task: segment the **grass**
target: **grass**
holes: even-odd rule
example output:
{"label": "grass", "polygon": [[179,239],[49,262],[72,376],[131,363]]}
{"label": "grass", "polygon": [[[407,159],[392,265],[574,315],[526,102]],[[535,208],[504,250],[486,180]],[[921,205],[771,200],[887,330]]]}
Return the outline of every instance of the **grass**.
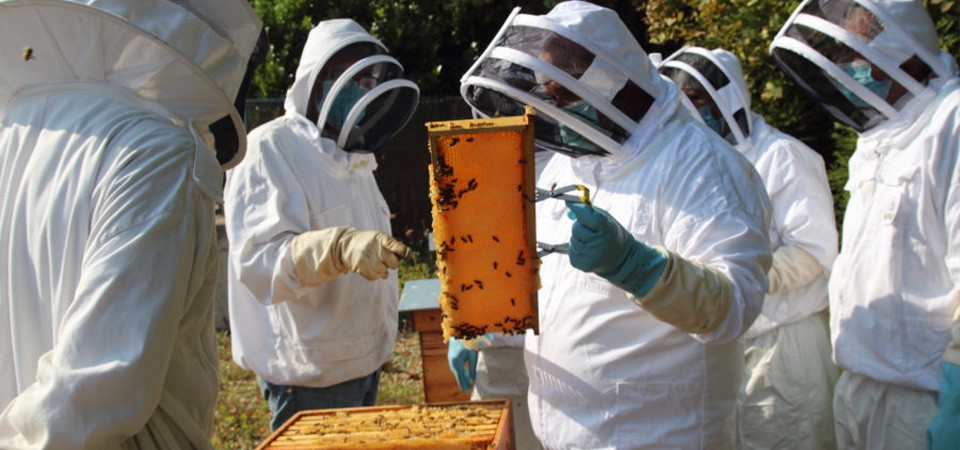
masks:
{"label": "grass", "polygon": [[[266,402],[260,395],[254,374],[239,367],[231,360],[230,337],[227,332],[219,332],[218,337],[220,356],[219,366],[221,383],[215,418],[215,434],[213,438],[213,446],[218,449],[240,450],[253,449],[269,436],[270,413]],[[418,335],[414,332],[407,316],[400,314],[400,331],[392,359],[381,375],[377,404],[386,405],[423,403],[422,371]],[[420,279],[434,277],[435,269],[431,261],[432,254],[418,254],[400,267],[401,286],[407,279]]]}

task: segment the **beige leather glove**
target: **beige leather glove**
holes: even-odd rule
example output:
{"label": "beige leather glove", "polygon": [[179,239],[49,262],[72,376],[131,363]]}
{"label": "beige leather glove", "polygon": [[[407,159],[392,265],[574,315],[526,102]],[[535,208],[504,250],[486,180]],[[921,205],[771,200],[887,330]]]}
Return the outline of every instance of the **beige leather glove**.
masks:
{"label": "beige leather glove", "polygon": [[811,283],[823,270],[818,260],[808,252],[797,246],[782,246],[773,252],[773,262],[767,278],[768,282],[767,292],[773,294],[793,290]]}
{"label": "beige leather glove", "polygon": [[704,265],[687,260],[674,253],[658,248],[668,254],[668,261],[663,273],[650,291],[640,299],[628,293],[632,300],[648,313],[686,333],[707,333],[713,331],[723,322],[733,301],[733,283],[723,274]]}
{"label": "beige leather glove", "polygon": [[294,237],[291,243],[291,253],[295,266],[295,274],[303,285],[314,286],[327,282],[348,271],[356,272],[368,280],[387,278],[388,270],[399,267],[399,258],[407,258],[413,253],[407,246],[385,233],[377,231],[358,231],[350,227],[335,227],[319,230],[309,231]]}

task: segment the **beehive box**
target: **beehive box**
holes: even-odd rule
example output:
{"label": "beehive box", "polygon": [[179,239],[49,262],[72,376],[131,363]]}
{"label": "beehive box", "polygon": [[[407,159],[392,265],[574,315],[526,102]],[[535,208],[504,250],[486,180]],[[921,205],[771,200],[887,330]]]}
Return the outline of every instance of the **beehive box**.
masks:
{"label": "beehive box", "polygon": [[441,283],[440,304],[443,315],[442,324],[444,338],[472,339],[487,333],[522,334],[528,329],[538,331],[537,308],[537,291],[540,287],[534,218],[535,187],[533,110],[529,108],[524,116],[427,123],[431,159],[430,180],[434,241],[437,251],[438,277]]}
{"label": "beehive box", "polygon": [[289,420],[260,445],[256,450],[300,450],[311,449],[322,450],[345,449],[398,450],[427,449],[458,450],[513,450],[514,446],[510,400],[500,400],[403,406],[387,406],[301,411]]}

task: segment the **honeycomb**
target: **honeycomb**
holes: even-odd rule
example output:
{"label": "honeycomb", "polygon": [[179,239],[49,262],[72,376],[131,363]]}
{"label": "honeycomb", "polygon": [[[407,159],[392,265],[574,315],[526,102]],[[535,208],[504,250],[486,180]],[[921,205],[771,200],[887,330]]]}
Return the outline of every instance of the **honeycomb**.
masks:
{"label": "honeycomb", "polygon": [[438,275],[441,285],[440,300],[444,341],[451,337],[468,340],[493,332],[522,335],[528,328],[538,332],[537,309],[537,291],[540,287],[534,221],[534,180],[533,111],[529,110],[525,116],[427,123],[432,163],[429,168],[434,240],[436,248]]}
{"label": "honeycomb", "polygon": [[512,446],[512,436],[505,425],[510,423],[509,400],[451,404],[350,408],[335,410],[304,411],[292,418],[257,450],[336,449],[358,449],[391,450],[424,449],[468,450],[508,448]]}

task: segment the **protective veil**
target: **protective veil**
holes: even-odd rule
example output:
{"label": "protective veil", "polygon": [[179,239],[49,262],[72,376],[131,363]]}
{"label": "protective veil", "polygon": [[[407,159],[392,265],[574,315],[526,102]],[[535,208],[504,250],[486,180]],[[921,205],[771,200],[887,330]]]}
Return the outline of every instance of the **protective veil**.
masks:
{"label": "protective veil", "polygon": [[832,198],[822,158],[798,140],[766,124],[761,116],[751,113],[749,95],[739,62],[734,55],[724,50],[689,47],[680,50],[662,62],[659,71],[675,82],[691,100],[687,105],[695,113],[704,106],[719,111],[720,134],[749,159],[761,176],[773,207],[769,233],[773,257],[768,289],[760,315],[744,336],[747,364],[739,408],[739,448],[827,448],[833,446],[832,389],[838,374],[830,359],[831,351],[825,316],[818,314],[827,308],[827,283],[829,272],[837,253],[837,237]]}
{"label": "protective veil", "polygon": [[[897,0],[806,0],[796,9],[771,43],[770,52],[783,71],[839,121],[859,132],[867,131],[885,120],[910,120],[909,116],[901,118],[904,109],[915,97],[927,95],[929,78],[948,78],[955,73],[956,63],[947,53],[938,52],[936,30],[920,2]],[[906,64],[916,66],[918,70],[907,70]],[[903,93],[897,100],[891,100],[897,93]]]}
{"label": "protective veil", "polygon": [[[403,69],[398,61],[386,53],[386,48],[350,19],[338,19],[324,22],[312,31],[305,45],[294,81],[286,97],[285,108],[311,118],[324,136],[336,143],[337,148],[350,152],[376,152],[407,123],[415,110],[419,97],[419,89],[412,81],[403,79]],[[340,52],[357,43],[372,45],[377,49],[373,54],[358,60],[347,67],[336,67],[332,61]],[[320,98],[320,105],[309,105],[310,99]]]}
{"label": "protective veil", "polygon": [[[522,114],[525,103],[534,106],[537,111],[535,130],[538,146],[572,156],[605,155],[617,152],[646,114],[659,112],[665,102],[655,104],[653,95],[663,81],[638,76],[637,67],[641,72],[652,65],[634,41],[629,51],[619,48],[621,41],[616,35],[621,29],[597,30],[596,41],[584,42],[570,34],[570,24],[545,17],[520,14],[518,7],[507,20],[488,48],[461,80],[461,93],[474,110],[487,117]],[[569,17],[573,21],[580,21],[578,17]]]}
{"label": "protective veil", "polygon": [[234,103],[248,60],[257,40],[261,24],[246,1],[228,1],[215,10],[202,2],[151,0],[99,1],[0,1],[0,54],[9,55],[0,74],[0,185],[7,194],[0,208],[0,324],[0,409],[0,448],[209,448],[218,389],[218,375],[213,315],[218,260],[213,214],[223,178],[209,125],[224,118],[234,126],[237,157],[241,157],[245,140]]}
{"label": "protective veil", "polygon": [[[851,412],[844,416],[837,414],[837,437],[848,438],[837,446],[858,445],[870,448],[898,441],[894,433],[907,434],[912,447],[924,446],[926,429],[916,418],[933,416],[935,405],[928,396],[939,389],[943,353],[950,339],[949,329],[960,297],[960,252],[960,198],[959,194],[960,100],[956,60],[938,49],[935,29],[921,2],[888,1],[803,2],[770,47],[790,77],[811,87],[833,82],[822,78],[827,73],[868,107],[856,107],[839,92],[828,110],[861,133],[849,162],[849,178],[845,188],[850,194],[843,225],[843,249],[835,262],[829,286],[834,359],[845,372],[837,387],[835,411]],[[883,426],[880,418],[861,411],[891,411],[902,426]],[[884,391],[912,392],[911,406],[903,407]],[[855,77],[847,75],[837,64],[857,63],[846,67]],[[860,63],[864,60],[872,64],[867,74]]]}
{"label": "protective veil", "polygon": [[[230,245],[228,287],[234,361],[274,384],[323,387],[369,375],[391,358],[397,330],[398,279],[394,270],[385,279],[368,280],[356,273],[346,273],[327,280],[300,280],[291,250],[294,238],[310,231],[344,227],[390,233],[390,212],[372,173],[377,165],[370,143],[383,143],[404,125],[417,104],[417,86],[399,78],[403,73],[382,44],[351,19],[324,20],[312,30],[305,45],[296,77],[286,96],[286,114],[250,132],[250,151],[244,162],[228,173],[225,191],[225,216]],[[336,54],[353,43],[375,48],[374,56],[363,57],[344,70],[332,84],[316,82]],[[353,86],[362,77],[367,94],[349,97],[356,101],[344,111],[342,130],[326,126],[340,87]],[[311,98],[321,99],[316,120],[307,119]],[[359,150],[347,152],[343,145]]]}
{"label": "protective veil", "polygon": [[[469,103],[493,116],[497,112],[484,105],[534,104],[538,113],[591,139],[603,151],[584,152],[558,138],[559,133],[537,134],[538,144],[566,145],[560,151],[580,158],[558,155],[550,159],[538,182],[540,186],[582,184],[589,187],[594,206],[608,210],[637,240],[664,248],[722,275],[732,289],[729,310],[712,332],[691,335],[655,318],[632,301],[626,292],[598,276],[572,268],[567,255],[551,254],[541,260],[540,336],[527,335],[525,359],[530,381],[529,404],[532,426],[545,448],[635,448],[653,445],[674,448],[733,448],[735,398],[742,369],[742,349],[735,339],[750,325],[760,308],[765,275],[770,259],[766,220],[768,204],[759,178],[746,160],[713,135],[681,108],[675,86],[661,77],[614,11],[583,2],[564,2],[544,16],[513,15],[478,65],[465,76],[462,92]],[[548,104],[532,102],[536,86],[523,91],[504,78],[513,72],[535,80],[538,72],[564,81],[564,87],[597,108],[600,125],[617,122],[623,136],[575,125],[582,120]],[[543,43],[570,41],[595,56],[579,78],[535,62],[546,53],[531,46],[526,54],[501,45],[507,37],[543,30],[564,39],[544,37]],[[537,234],[540,241],[551,243],[570,242],[572,223],[564,202],[547,200],[537,204]],[[625,88],[638,106],[646,102],[644,114],[618,114],[615,100]],[[501,65],[514,68],[515,72],[493,70]],[[538,66],[536,73],[523,68]]]}

